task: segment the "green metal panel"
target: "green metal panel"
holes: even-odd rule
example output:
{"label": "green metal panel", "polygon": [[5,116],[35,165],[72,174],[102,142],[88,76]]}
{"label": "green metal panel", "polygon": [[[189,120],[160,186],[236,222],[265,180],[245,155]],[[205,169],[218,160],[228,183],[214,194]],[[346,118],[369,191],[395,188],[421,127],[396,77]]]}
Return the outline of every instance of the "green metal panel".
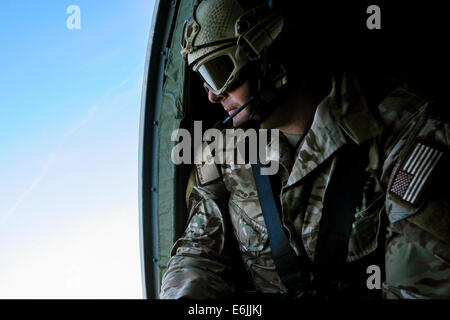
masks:
{"label": "green metal panel", "polygon": [[165,77],[160,108],[159,127],[158,178],[158,211],[159,255],[158,265],[160,280],[166,269],[170,256],[170,250],[174,242],[174,217],[176,213],[175,182],[175,166],[171,160],[171,152],[176,143],[171,141],[172,132],[179,128],[183,115],[183,102],[185,67],[185,62],[180,54],[181,48],[181,35],[184,22],[188,17],[192,15],[194,6],[197,1],[187,0],[183,0],[179,6],[175,26],[173,30],[170,46],[167,51],[167,59],[165,71]]}

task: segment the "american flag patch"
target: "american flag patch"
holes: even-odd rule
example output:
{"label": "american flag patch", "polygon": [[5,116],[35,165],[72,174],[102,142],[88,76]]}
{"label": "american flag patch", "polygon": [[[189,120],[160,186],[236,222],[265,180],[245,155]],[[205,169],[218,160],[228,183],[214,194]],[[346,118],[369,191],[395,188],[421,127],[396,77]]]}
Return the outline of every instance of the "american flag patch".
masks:
{"label": "american flag patch", "polygon": [[435,168],[438,162],[443,155],[443,152],[437,149],[420,142],[416,142],[414,148],[397,172],[390,189],[390,193],[398,197],[402,200],[414,206],[418,203],[425,185],[426,185],[434,168]]}

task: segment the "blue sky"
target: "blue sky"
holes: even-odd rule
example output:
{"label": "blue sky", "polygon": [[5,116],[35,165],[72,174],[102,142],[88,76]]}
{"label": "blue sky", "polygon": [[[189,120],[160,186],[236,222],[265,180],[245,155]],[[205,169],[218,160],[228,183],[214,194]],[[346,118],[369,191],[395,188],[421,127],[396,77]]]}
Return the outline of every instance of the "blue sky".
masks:
{"label": "blue sky", "polygon": [[[138,170],[137,165],[141,89],[148,38],[154,4],[152,0],[90,0],[57,1],[51,0],[3,0],[0,5],[0,116],[0,280],[0,297],[138,298],[142,296],[139,259],[137,189]],[[78,5],[81,11],[81,30],[70,30],[66,27],[67,9],[71,5]]]}

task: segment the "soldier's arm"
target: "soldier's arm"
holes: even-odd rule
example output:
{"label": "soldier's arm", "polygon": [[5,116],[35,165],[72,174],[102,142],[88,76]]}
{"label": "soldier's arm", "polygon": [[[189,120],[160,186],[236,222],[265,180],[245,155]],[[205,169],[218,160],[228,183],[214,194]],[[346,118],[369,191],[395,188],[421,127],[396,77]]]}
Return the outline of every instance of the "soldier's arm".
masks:
{"label": "soldier's arm", "polygon": [[409,129],[405,132],[391,151],[391,158],[395,158],[395,164],[389,176],[386,194],[386,209],[389,219],[389,233],[386,243],[386,281],[384,285],[385,297],[390,298],[410,299],[439,298],[450,299],[450,248],[449,177],[448,161],[450,141],[450,129],[446,110],[436,105],[430,105],[420,108],[417,115],[409,124]]}
{"label": "soldier's arm", "polygon": [[[226,218],[228,193],[221,179],[217,179],[218,172],[201,172],[201,166],[193,169],[188,186],[187,195],[189,214],[188,224],[184,233],[176,242],[172,250],[172,256],[169,262],[168,269],[163,277],[160,296],[164,299],[192,298],[197,299],[208,299],[225,298],[233,292],[232,279],[229,264],[229,260],[224,253],[226,245]],[[205,177],[201,173],[210,175]]]}

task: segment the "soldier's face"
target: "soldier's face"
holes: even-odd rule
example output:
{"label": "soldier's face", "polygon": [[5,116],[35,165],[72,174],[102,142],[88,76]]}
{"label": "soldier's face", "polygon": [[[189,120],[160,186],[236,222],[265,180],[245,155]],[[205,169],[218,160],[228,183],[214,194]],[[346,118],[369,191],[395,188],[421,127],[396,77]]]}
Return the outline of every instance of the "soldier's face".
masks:
{"label": "soldier's face", "polygon": [[[209,101],[213,103],[220,103],[226,112],[231,115],[249,99],[250,95],[249,83],[246,80],[243,84],[236,88],[219,95],[215,95],[213,92],[209,91],[208,96]],[[246,122],[249,118],[250,113],[249,106],[248,106],[233,118],[233,126],[236,127]]]}

